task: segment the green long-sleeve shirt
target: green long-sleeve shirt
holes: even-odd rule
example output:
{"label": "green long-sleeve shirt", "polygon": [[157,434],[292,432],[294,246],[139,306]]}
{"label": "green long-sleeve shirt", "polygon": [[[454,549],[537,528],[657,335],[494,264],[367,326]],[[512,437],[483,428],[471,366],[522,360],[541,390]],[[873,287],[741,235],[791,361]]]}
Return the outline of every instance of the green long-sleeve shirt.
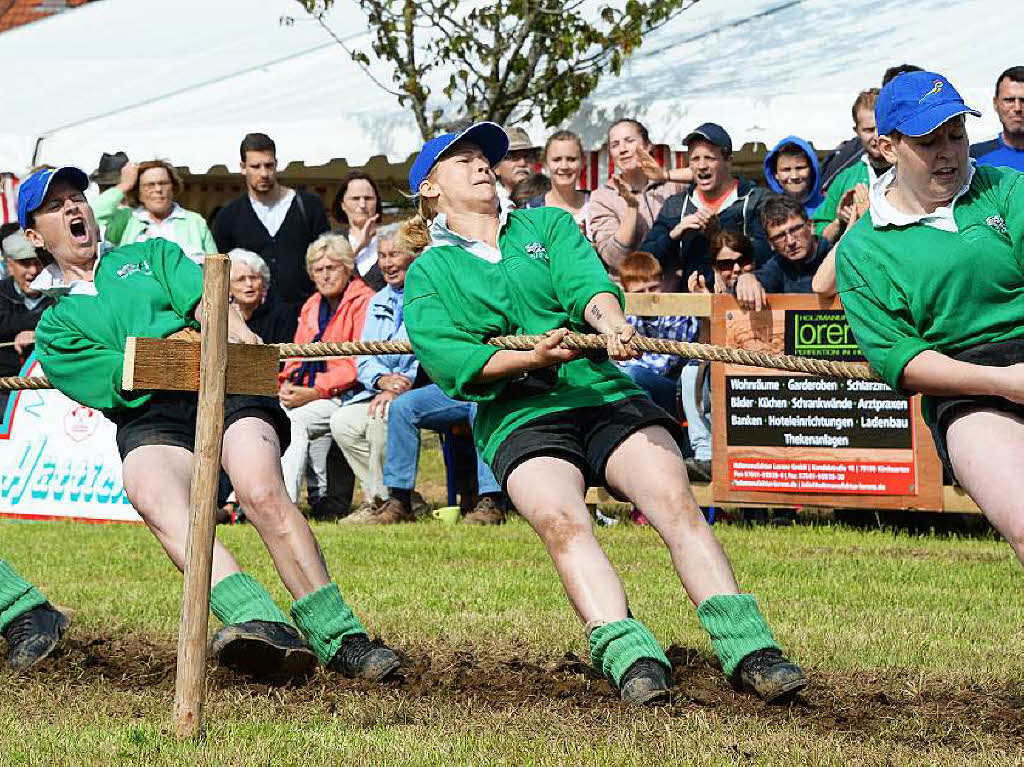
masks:
{"label": "green long-sleeve shirt", "polygon": [[[92,206],[97,222],[106,226],[105,239],[114,247],[136,242],[146,233],[150,226],[147,213],[141,208],[132,209],[120,207],[125,195],[119,188],[113,187],[98,196]],[[173,239],[190,257],[197,258],[205,254],[211,254],[219,252],[205,219],[199,214],[176,205],[170,217],[173,230]],[[113,223],[118,216],[124,217],[117,225]]]}
{"label": "green long-sleeve shirt", "polygon": [[465,241],[434,223],[435,242],[409,269],[405,290],[405,318],[409,336],[418,359],[436,384],[452,398],[479,402],[473,433],[484,460],[491,463],[501,442],[516,428],[541,415],[607,403],[643,393],[611,361],[596,362],[583,358],[559,365],[556,385],[542,393],[515,396],[507,391],[508,379],[481,384],[473,381],[497,349],[486,344],[486,339],[501,335],[537,334],[563,327],[586,333],[584,311],[592,298],[602,292],[612,293],[623,303],[622,291],[611,282],[598,256],[581,234],[571,215],[554,207],[511,211],[498,236],[500,254],[482,243]]}
{"label": "green long-sleeve shirt", "polygon": [[157,238],[114,249],[101,256],[95,266],[93,283],[77,282],[65,287],[61,282],[59,269],[53,264],[43,276],[57,284],[45,290],[57,298],[56,304],[44,312],[36,329],[36,354],[45,374],[57,389],[79,403],[105,412],[143,406],[151,396],[146,393],[121,391],[124,349],[127,336],[163,338],[186,327],[199,328],[192,315],[200,299],[202,290],[202,270],[173,243]]}
{"label": "green long-sleeve shirt", "polygon": [[871,180],[866,159],[862,157],[859,161],[837,174],[828,187],[825,199],[812,215],[812,221],[816,235],[821,236],[827,226],[837,218],[840,201],[845,193],[859,184],[870,185]]}
{"label": "green long-sleeve shirt", "polygon": [[891,387],[898,389],[901,374],[909,361],[926,349],[950,355],[978,345],[1024,336],[1024,174],[1007,169],[978,166],[967,191],[952,204],[956,233],[920,223],[876,225],[869,211],[847,234],[838,245],[836,264],[838,290],[854,335],[866,358]]}

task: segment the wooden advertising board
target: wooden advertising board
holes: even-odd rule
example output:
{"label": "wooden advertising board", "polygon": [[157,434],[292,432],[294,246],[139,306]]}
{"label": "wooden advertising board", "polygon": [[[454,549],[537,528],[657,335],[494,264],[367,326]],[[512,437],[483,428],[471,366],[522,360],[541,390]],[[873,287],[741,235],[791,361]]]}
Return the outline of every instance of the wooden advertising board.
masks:
{"label": "wooden advertising board", "polygon": [[[920,414],[920,397],[904,398],[882,384],[827,379],[766,369],[715,363],[712,368],[713,496],[716,503],[733,504],[744,502],[783,505],[815,505],[848,508],[943,510],[942,471],[928,429]],[[862,359],[838,302],[809,295],[770,295],[768,307],[760,311],[743,311],[731,296],[715,296],[712,311],[712,343],[749,349],[840,359]]]}

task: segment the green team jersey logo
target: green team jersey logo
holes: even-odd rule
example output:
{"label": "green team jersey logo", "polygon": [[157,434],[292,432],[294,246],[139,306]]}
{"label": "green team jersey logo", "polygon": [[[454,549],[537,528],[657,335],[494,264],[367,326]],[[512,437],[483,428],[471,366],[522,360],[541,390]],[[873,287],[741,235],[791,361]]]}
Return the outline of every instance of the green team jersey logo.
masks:
{"label": "green team jersey logo", "polygon": [[126,264],[119,268],[115,274],[121,279],[125,279],[134,274],[139,273],[146,275],[152,275],[151,266],[149,260],[144,260],[136,264],[132,263]]}
{"label": "green team jersey logo", "polygon": [[995,230],[1001,234],[1008,235],[1008,230],[1004,220],[1000,215],[994,215],[986,218],[986,223]]}
{"label": "green team jersey logo", "polygon": [[545,246],[539,242],[532,242],[525,245],[525,250],[528,256],[533,259],[539,259],[548,260],[548,257]]}

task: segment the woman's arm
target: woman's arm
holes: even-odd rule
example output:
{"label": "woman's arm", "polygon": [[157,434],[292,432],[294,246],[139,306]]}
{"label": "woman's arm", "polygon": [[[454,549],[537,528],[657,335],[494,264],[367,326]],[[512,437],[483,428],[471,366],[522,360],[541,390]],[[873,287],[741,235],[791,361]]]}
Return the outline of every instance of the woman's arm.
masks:
{"label": "woman's arm", "polygon": [[579,351],[563,349],[559,345],[569,331],[563,328],[549,332],[531,351],[500,350],[491,356],[473,380],[474,383],[486,383],[501,379],[510,378],[523,373],[561,363],[570,361],[579,357]]}
{"label": "woman's arm", "polygon": [[594,295],[587,305],[584,316],[589,324],[601,333],[608,335],[607,351],[610,358],[619,361],[639,358],[643,353],[633,347],[632,342],[636,335],[636,329],[628,323],[616,295],[612,293],[605,292]]}
{"label": "woman's arm", "polygon": [[812,279],[812,290],[817,294],[824,297],[830,297],[836,295],[836,271],[835,267],[836,251],[838,247],[838,242],[829,252],[819,266]]}
{"label": "woman's arm", "polygon": [[999,367],[974,364],[959,361],[933,350],[925,350],[914,357],[906,364],[900,379],[901,386],[907,390],[937,396],[999,396],[1020,403],[1024,403],[1024,364]]}

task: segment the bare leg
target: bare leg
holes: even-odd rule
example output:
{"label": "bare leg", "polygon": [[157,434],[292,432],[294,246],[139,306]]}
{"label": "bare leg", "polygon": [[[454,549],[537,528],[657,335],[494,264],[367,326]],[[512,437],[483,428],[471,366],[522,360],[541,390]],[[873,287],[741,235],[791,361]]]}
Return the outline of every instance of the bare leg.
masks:
{"label": "bare leg", "polygon": [[[192,452],[182,447],[159,445],[145,445],[132,450],[126,457],[123,464],[123,481],[128,498],[179,570],[184,569],[188,525],[189,501],[193,456]],[[240,569],[228,550],[215,539],[212,570],[212,584],[216,583]]]}
{"label": "bare leg", "polygon": [[267,546],[282,580],[294,598],[299,599],[327,584],[329,579],[322,554],[307,522],[288,496],[282,476],[279,441],[272,427],[260,418],[243,418],[230,425],[223,436],[223,465],[231,480],[240,503],[246,510],[247,519],[252,523]]}
{"label": "bare leg", "polygon": [[[975,410],[955,418],[949,425],[946,436],[948,451],[957,479],[982,510],[987,518],[1008,541],[1020,562],[1024,565],[1024,475],[1010,469],[1009,465],[1013,459],[1024,454],[1024,421],[1017,416],[992,410]],[[992,460],[994,444],[1006,460]]]}
{"label": "bare leg", "polygon": [[543,456],[526,460],[512,471],[507,483],[510,500],[539,535],[553,561],[564,588],[575,610],[585,623],[618,621],[627,618],[627,603],[621,580],[596,539],[585,501],[584,479],[578,468],[568,461],[550,456]]}
{"label": "bare leg", "polygon": [[605,472],[610,487],[626,497],[642,511],[667,545],[676,571],[691,600],[698,605],[709,597],[720,594],[735,594],[738,590],[728,559],[703,516],[689,488],[682,456],[667,430],[657,426],[642,428],[625,439],[609,458]]}

